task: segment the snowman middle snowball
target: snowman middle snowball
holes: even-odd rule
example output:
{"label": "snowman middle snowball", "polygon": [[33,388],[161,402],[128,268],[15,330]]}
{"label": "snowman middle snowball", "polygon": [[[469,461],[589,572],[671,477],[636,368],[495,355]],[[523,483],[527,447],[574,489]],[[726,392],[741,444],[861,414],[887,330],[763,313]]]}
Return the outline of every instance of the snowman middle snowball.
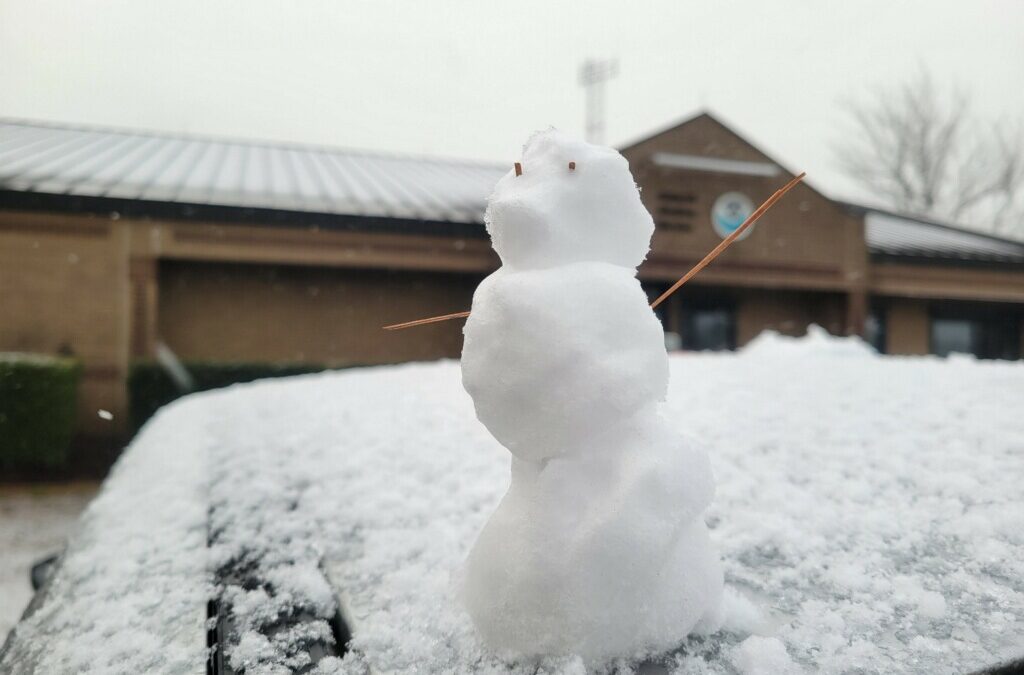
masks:
{"label": "snowman middle snowball", "polygon": [[636,278],[636,268],[646,256],[655,224],[642,204],[626,160],[613,149],[586,144],[551,130],[534,134],[524,147],[521,176],[511,171],[499,181],[488,203],[486,225],[503,265],[478,286],[466,326],[462,363],[463,384],[473,400],[478,418],[511,454],[511,486],[471,550],[463,572],[461,596],[479,632],[492,648],[524,656],[577,654],[590,661],[661,651],[678,646],[690,631],[716,629],[721,601],[722,571],[702,516],[715,491],[707,453],[674,430],[659,411],[667,391],[668,363],[662,328]]}

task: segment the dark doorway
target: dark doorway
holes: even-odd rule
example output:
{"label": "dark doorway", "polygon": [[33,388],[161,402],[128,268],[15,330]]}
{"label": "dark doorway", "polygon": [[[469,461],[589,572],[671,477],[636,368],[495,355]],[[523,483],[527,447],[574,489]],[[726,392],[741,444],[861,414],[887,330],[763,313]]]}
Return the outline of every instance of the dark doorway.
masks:
{"label": "dark doorway", "polygon": [[930,323],[930,352],[944,357],[952,353],[967,353],[983,359],[996,359],[1015,360],[1021,357],[1021,331],[1022,315],[1019,310],[999,305],[985,305],[961,303],[942,303],[932,307]]}
{"label": "dark doorway", "polygon": [[736,346],[736,317],[735,310],[731,307],[707,307],[683,308],[682,343],[683,349],[698,351],[712,351],[733,350]]}
{"label": "dark doorway", "polygon": [[683,349],[694,351],[719,351],[736,349],[737,340],[737,317],[735,300],[729,292],[716,289],[695,288],[684,294],[681,300],[679,327]]}

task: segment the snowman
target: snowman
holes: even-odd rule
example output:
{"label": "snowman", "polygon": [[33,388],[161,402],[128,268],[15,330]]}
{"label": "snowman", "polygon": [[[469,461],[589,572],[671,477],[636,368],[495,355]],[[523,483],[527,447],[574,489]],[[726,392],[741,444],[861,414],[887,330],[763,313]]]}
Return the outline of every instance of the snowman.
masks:
{"label": "snowman", "polygon": [[520,657],[575,654],[591,663],[677,648],[689,633],[718,629],[723,582],[720,563],[702,516],[715,490],[707,452],[668,423],[659,408],[667,393],[668,361],[661,328],[636,277],[637,267],[646,257],[655,224],[643,205],[625,159],[613,149],[586,144],[551,130],[534,134],[525,145],[521,162],[498,182],[488,204],[485,224],[503,265],[478,286],[466,326],[461,375],[479,419],[511,455],[511,486],[473,545],[461,577],[461,596],[477,629],[491,648]]}

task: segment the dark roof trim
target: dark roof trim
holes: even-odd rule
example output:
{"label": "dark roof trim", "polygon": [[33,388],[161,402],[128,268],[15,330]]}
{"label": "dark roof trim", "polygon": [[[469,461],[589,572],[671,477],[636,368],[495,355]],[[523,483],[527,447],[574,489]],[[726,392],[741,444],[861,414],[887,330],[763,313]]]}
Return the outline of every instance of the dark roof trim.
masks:
{"label": "dark roof trim", "polygon": [[895,264],[924,267],[963,268],[994,270],[1021,271],[1021,263],[1008,260],[992,259],[977,257],[970,258],[966,257],[946,256],[871,251],[868,256],[873,263],[886,264]]}
{"label": "dark roof trim", "polygon": [[61,194],[38,193],[9,190],[0,190],[0,209],[81,213],[137,219],[158,219],[231,223],[303,228],[317,227],[328,230],[473,238],[487,238],[483,224],[320,213],[314,212],[231,206],[123,199]]}

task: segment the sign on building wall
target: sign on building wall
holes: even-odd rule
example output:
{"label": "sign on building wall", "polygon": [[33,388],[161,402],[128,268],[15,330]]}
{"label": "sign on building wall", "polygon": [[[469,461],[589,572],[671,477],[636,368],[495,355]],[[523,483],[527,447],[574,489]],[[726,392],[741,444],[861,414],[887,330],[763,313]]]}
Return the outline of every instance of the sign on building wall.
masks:
{"label": "sign on building wall", "polygon": [[[744,194],[739,192],[726,192],[718,197],[713,204],[711,211],[711,223],[715,231],[720,237],[725,238],[734,232],[754,210],[753,202]],[[738,239],[745,239],[754,228],[750,227]]]}

